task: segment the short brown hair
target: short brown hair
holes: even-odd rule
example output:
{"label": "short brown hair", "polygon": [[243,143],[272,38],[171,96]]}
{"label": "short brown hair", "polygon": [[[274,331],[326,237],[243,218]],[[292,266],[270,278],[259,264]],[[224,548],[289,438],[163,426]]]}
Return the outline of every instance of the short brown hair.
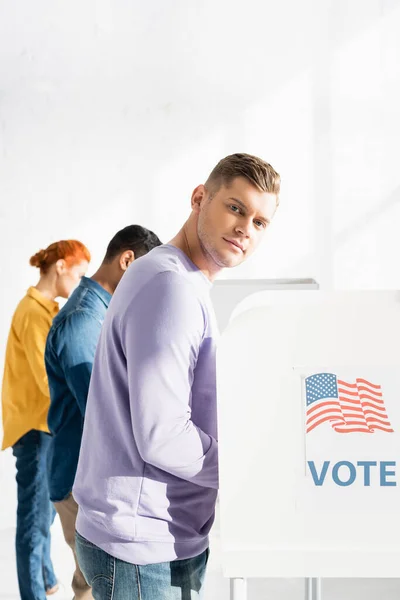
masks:
{"label": "short brown hair", "polygon": [[236,153],[223,158],[214,168],[210,174],[205,184],[211,194],[217,192],[222,185],[229,186],[232,181],[237,177],[243,177],[256,187],[261,191],[275,194],[279,204],[280,181],[280,177],[270,164],[255,156],[243,153]]}

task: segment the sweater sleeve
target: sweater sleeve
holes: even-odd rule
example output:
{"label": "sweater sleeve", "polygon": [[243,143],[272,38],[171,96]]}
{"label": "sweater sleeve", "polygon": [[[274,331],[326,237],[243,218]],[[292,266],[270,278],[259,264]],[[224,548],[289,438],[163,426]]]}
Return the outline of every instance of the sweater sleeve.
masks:
{"label": "sweater sleeve", "polygon": [[136,443],[143,460],[175,476],[204,487],[218,488],[218,476],[217,441],[191,421],[192,384],[199,350],[202,343],[205,329],[205,314],[195,286],[177,273],[168,271],[158,274],[139,293],[130,304],[122,321],[122,338],[126,353],[132,426]]}

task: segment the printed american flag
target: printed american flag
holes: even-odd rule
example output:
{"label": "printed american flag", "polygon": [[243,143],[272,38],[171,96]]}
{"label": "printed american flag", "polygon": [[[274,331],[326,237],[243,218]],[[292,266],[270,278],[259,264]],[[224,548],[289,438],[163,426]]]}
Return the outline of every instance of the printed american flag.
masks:
{"label": "printed american flag", "polygon": [[339,379],[333,373],[318,373],[305,378],[306,404],[306,432],[308,433],[323,423],[328,421],[336,432],[341,433],[361,432],[366,433],[372,433],[376,430],[381,430],[389,433],[394,431],[389,420],[385,407],[380,385],[373,384],[363,378],[357,378],[354,383],[349,383]]}

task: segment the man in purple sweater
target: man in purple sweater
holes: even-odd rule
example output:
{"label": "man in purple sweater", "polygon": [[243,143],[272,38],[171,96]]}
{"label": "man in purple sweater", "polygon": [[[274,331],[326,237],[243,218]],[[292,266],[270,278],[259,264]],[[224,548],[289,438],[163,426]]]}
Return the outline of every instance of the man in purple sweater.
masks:
{"label": "man in purple sweater", "polygon": [[191,199],[192,213],[174,239],[134,262],[123,278],[111,300],[97,347],[88,397],[80,457],[73,492],[78,505],[76,548],[80,566],[96,600],[189,600],[200,597],[208,555],[208,535],[213,522],[218,485],[218,463],[215,355],[217,334],[209,293],[212,282],[222,269],[238,265],[251,255],[262,239],[278,205],[280,177],[269,164],[256,157],[245,154],[235,154],[222,159],[213,170],[204,185],[196,186]]}

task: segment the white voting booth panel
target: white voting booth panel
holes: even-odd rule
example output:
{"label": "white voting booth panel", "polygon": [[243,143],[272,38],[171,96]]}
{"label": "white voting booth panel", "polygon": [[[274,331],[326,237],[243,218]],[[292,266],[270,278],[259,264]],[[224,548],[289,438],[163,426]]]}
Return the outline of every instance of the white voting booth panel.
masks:
{"label": "white voting booth panel", "polygon": [[232,578],[265,577],[400,577],[400,300],[396,292],[354,292],[286,291],[263,293],[248,299],[235,312],[219,343],[217,359],[219,422],[221,538],[224,574]]}
{"label": "white voting booth panel", "polygon": [[255,297],[261,292],[275,290],[305,290],[318,289],[318,283],[312,278],[290,279],[238,279],[218,280],[214,282],[210,293],[220,331],[222,332],[228,324],[232,313],[240,303],[250,296]]}

